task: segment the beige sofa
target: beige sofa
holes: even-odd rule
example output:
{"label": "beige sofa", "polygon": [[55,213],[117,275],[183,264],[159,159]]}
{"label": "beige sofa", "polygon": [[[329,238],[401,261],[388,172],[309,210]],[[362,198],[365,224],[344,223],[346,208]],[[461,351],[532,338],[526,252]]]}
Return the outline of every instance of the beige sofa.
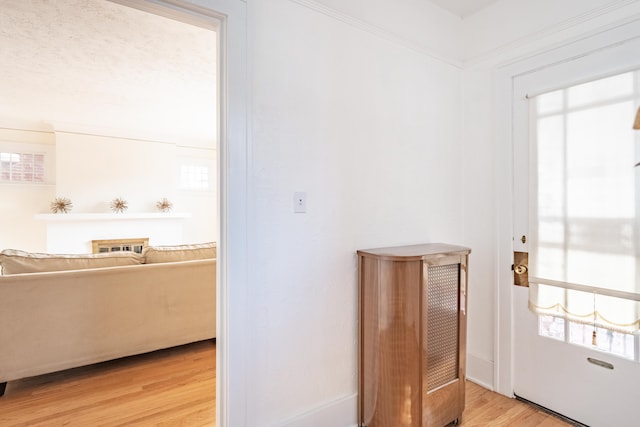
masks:
{"label": "beige sofa", "polygon": [[7,382],[19,379],[212,338],[216,337],[216,271],[215,244],[206,244],[146,248],[142,255],[131,253],[88,255],[67,255],[33,254],[12,250],[0,251],[0,280],[0,397],[4,392]]}

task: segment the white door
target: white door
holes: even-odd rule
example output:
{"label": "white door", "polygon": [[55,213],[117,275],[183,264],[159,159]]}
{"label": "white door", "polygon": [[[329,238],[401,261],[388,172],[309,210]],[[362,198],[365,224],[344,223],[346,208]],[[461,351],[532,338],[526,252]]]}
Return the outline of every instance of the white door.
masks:
{"label": "white door", "polygon": [[[514,162],[513,251],[529,253],[540,268],[529,272],[532,276],[555,269],[560,271],[562,287],[550,286],[565,298],[569,293],[577,295],[577,301],[561,300],[572,320],[539,315],[529,309],[531,288],[517,287],[512,288],[513,332],[513,394],[589,426],[640,425],[638,405],[640,372],[638,335],[618,332],[631,325],[623,325],[616,331],[593,327],[606,319],[593,315],[593,305],[600,313],[600,304],[613,299],[592,294],[565,290],[564,286],[596,284],[629,281],[629,274],[634,285],[639,275],[635,255],[628,255],[638,246],[635,213],[640,207],[634,188],[640,168],[633,168],[640,154],[640,131],[630,131],[640,99],[640,72],[628,72],[640,68],[640,42],[633,41],[527,73],[514,79],[513,122]],[[606,122],[607,129],[601,136],[592,124]],[[548,305],[549,311],[568,316],[562,307]],[[634,288],[621,293],[624,297],[638,291]],[[622,303],[623,311],[636,303]],[[593,342],[593,329],[598,332]],[[611,133],[617,126],[621,132]]]}

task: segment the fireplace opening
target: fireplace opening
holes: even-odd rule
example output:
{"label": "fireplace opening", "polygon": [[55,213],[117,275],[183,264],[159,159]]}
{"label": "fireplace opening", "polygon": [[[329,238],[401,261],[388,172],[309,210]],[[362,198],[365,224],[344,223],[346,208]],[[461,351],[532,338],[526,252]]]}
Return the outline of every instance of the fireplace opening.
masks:
{"label": "fireplace opening", "polygon": [[149,238],[131,238],[127,239],[114,239],[92,240],[92,253],[101,253],[114,252],[129,251],[137,253],[141,253],[144,248],[148,246],[148,242]]}

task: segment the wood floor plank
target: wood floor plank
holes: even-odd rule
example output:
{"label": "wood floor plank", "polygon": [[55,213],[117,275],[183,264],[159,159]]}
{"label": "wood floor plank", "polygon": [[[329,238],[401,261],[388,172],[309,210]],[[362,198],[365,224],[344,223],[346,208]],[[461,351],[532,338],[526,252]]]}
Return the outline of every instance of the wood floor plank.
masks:
{"label": "wood floor plank", "polygon": [[[216,346],[214,341],[205,341],[189,345],[32,378],[9,382],[5,396],[0,399],[0,427],[47,427],[58,426],[81,427],[93,426],[108,427],[149,426],[168,427],[215,427],[216,370],[215,363]],[[568,424],[525,403],[499,395],[469,381],[466,387],[466,408],[461,421],[461,427],[566,427]]]}
{"label": "wood floor plank", "polygon": [[77,426],[160,426],[164,425],[215,426],[215,341],[205,341],[193,344],[70,370],[11,382],[7,386],[5,396],[0,399],[0,425],[4,427]]}
{"label": "wood floor plank", "polygon": [[571,425],[530,405],[498,394],[490,391],[470,381],[467,381],[466,390],[466,405],[460,426],[469,427],[483,426],[500,427],[514,426],[523,427],[565,427]]}

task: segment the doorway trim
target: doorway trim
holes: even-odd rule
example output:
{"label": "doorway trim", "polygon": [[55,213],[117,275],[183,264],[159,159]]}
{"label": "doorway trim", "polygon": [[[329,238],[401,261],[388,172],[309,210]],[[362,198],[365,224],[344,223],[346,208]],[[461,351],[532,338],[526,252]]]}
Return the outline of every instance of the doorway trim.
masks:
{"label": "doorway trim", "polygon": [[242,0],[106,0],[187,23],[216,30],[218,42],[218,135],[217,148],[218,168],[218,225],[216,298],[217,304],[216,359],[216,426],[223,427],[246,425],[246,412],[247,386],[246,371],[247,361],[245,348],[247,332],[246,307],[248,235],[247,211],[249,186],[248,173],[249,158],[248,129],[248,89],[246,2]]}

